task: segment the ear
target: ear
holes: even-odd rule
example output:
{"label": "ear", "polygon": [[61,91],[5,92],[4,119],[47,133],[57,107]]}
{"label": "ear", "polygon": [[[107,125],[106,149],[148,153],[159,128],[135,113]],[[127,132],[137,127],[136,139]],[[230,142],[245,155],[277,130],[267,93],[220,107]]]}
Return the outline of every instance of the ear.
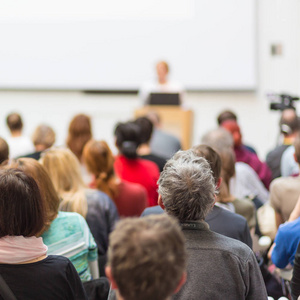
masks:
{"label": "ear", "polygon": [[158,204],[164,211],[165,207],[163,203],[161,195],[159,195],[158,200]]}
{"label": "ear", "polygon": [[220,178],[218,179],[216,185],[216,189],[219,189],[221,184],[223,180],[222,177],[218,177]]}
{"label": "ear", "polygon": [[298,160],[297,159],[295,152],[293,155],[295,162],[299,164]]}
{"label": "ear", "polygon": [[111,288],[114,289],[118,289],[118,288],[114,279],[112,275],[111,268],[110,266],[106,266],[105,269],[105,273],[111,284]]}
{"label": "ear", "polygon": [[175,295],[178,291],[179,293],[179,291],[186,281],[187,277],[187,273],[185,272],[183,272],[182,276],[174,292]]}

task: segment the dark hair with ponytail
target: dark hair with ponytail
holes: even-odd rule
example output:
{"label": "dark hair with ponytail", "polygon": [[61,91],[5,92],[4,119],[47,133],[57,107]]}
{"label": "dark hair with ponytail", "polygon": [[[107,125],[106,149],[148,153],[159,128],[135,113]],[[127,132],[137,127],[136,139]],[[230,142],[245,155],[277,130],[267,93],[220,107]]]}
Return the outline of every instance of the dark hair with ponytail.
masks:
{"label": "dark hair with ponytail", "polygon": [[124,123],[118,123],[115,129],[116,145],[121,153],[126,157],[130,159],[134,159],[137,158],[137,149],[140,144],[141,144],[140,135],[140,128],[136,123],[132,122],[128,122]]}

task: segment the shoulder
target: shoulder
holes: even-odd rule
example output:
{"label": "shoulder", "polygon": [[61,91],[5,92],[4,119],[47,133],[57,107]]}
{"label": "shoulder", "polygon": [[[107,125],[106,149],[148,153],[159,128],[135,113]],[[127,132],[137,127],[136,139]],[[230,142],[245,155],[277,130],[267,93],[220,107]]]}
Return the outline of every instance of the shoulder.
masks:
{"label": "shoulder", "polygon": [[119,192],[122,193],[122,192],[127,193],[142,194],[146,194],[147,192],[144,186],[141,185],[141,184],[130,182],[123,180],[122,180],[119,185]]}
{"label": "shoulder", "polygon": [[41,264],[46,266],[50,266],[55,269],[55,268],[66,271],[66,267],[67,268],[72,264],[70,260],[67,257],[59,255],[48,255],[44,260],[40,261]]}
{"label": "shoulder", "polygon": [[282,187],[288,187],[299,186],[299,190],[300,188],[300,176],[295,177],[289,176],[287,177],[281,177],[274,179],[271,183],[270,188],[270,192],[279,188],[282,189]]}
{"label": "shoulder", "polygon": [[280,225],[278,229],[277,236],[283,235],[287,237],[296,235],[295,234],[295,232],[300,233],[300,216],[299,218],[291,222],[287,222],[283,224]]}
{"label": "shoulder", "polygon": [[57,221],[65,219],[68,219],[68,222],[73,220],[76,221],[84,219],[81,215],[75,212],[71,212],[59,211],[57,218],[53,221],[57,220]]}
{"label": "shoulder", "polygon": [[85,194],[87,198],[88,206],[97,205],[107,205],[111,200],[108,195],[101,191],[94,189],[86,189],[85,192]]}
{"label": "shoulder", "polygon": [[247,245],[240,241],[220,234],[209,230],[202,231],[192,230],[182,230],[186,238],[188,247],[198,251],[202,249],[213,251],[220,253],[226,253],[231,256],[234,256],[240,260],[247,261],[252,253],[252,250]]}
{"label": "shoulder", "polygon": [[164,211],[161,207],[157,205],[158,206],[149,207],[145,209],[141,215],[141,216],[145,216],[155,214],[160,214],[164,213]]}
{"label": "shoulder", "polygon": [[224,221],[227,220],[233,222],[234,220],[235,224],[243,225],[247,224],[247,223],[246,219],[242,216],[230,211],[223,208],[222,207],[214,206],[212,213],[218,214],[218,217],[222,218]]}
{"label": "shoulder", "polygon": [[160,173],[159,172],[159,170],[156,164],[153,162],[149,160],[139,158],[138,160],[137,158],[137,162],[142,166],[152,171]]}
{"label": "shoulder", "polygon": [[295,151],[295,149],[293,145],[292,145],[288,147],[287,148],[283,153],[282,159],[288,158],[287,157],[292,155]]}
{"label": "shoulder", "polygon": [[238,240],[213,232],[214,238],[215,243],[217,243],[217,247],[221,252],[226,253],[231,256],[242,262],[244,264],[248,262],[249,260],[253,260],[253,252],[251,248],[249,246],[242,242]]}

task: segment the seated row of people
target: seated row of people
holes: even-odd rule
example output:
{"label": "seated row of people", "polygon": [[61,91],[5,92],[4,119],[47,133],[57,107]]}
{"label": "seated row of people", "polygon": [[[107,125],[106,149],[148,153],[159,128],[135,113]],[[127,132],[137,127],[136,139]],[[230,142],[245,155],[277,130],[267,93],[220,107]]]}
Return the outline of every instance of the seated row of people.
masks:
{"label": "seated row of people", "polygon": [[[106,252],[108,248],[108,236],[118,218],[118,210],[121,217],[136,215],[137,216],[148,206],[157,204],[158,195],[156,191],[160,172],[159,167],[163,168],[164,159],[158,160],[157,155],[153,155],[149,146],[149,137],[151,137],[151,122],[146,118],[140,118],[135,121],[118,124],[115,131],[116,143],[119,153],[115,158],[105,141],[95,141],[91,139],[90,122],[81,121],[87,129],[81,138],[75,149],[70,142],[70,147],[77,155],[66,149],[51,149],[42,153],[40,162],[46,169],[54,184],[55,191],[61,199],[60,204],[61,210],[78,212],[85,218],[95,239],[94,244],[98,246],[100,274],[104,274],[104,265],[106,261]],[[214,181],[219,190],[217,197],[217,204],[210,215],[208,215],[206,221],[216,225],[213,230],[239,239],[251,247],[252,241],[249,232],[255,225],[255,207],[259,208],[267,198],[268,192],[253,169],[243,162],[236,162],[234,152],[233,136],[224,129],[220,129],[209,134],[202,140],[218,151],[221,158],[221,175]],[[97,271],[90,262],[98,260],[90,258],[89,275],[80,272],[84,281],[97,277]],[[239,231],[235,231],[233,226],[220,226],[221,217],[230,219],[232,224],[240,224]],[[220,208],[221,206],[243,215],[248,220],[248,227],[245,219],[237,218]],[[59,222],[65,223],[58,212],[58,217],[51,220],[53,224],[58,224],[59,228],[63,226]],[[87,189],[81,177],[84,169],[87,181],[92,189]],[[63,243],[56,245],[58,253],[64,253]],[[200,155],[205,157],[202,151],[210,152],[205,148],[199,147]],[[212,139],[213,134],[220,135],[223,139]],[[237,197],[238,189],[242,198]],[[73,124],[75,133],[77,127]],[[140,159],[144,156],[148,160]],[[223,177],[223,183],[219,178]],[[107,213],[109,217],[107,223]],[[197,152],[196,147],[193,151]]]}

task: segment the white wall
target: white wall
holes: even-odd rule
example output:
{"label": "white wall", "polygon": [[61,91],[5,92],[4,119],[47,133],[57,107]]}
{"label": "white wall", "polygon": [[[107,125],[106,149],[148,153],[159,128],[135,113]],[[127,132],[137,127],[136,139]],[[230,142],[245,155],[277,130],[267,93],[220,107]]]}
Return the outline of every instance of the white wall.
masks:
{"label": "white wall", "polygon": [[98,1],[94,0],[78,1],[50,1],[28,0],[15,5],[5,1],[0,2],[0,34],[1,38],[0,57],[0,69],[7,71],[0,73],[0,88],[22,88],[92,90],[106,89],[135,90],[146,80],[152,79],[155,63],[159,60],[165,59],[171,64],[171,75],[189,89],[199,89],[252,90],[256,87],[255,62],[255,0],[142,0],[128,0]]}
{"label": "white wall", "polygon": [[[195,123],[193,137],[194,144],[199,142],[201,136],[208,130],[216,127],[216,116],[222,109],[229,108],[235,111],[238,115],[245,142],[255,146],[261,158],[264,158],[268,150],[274,146],[278,132],[279,112],[269,111],[269,104],[265,95],[269,91],[294,93],[300,95],[300,0],[258,0],[258,22],[257,26],[258,50],[258,68],[259,88],[257,93],[187,93],[187,102],[194,111]],[[45,122],[53,126],[57,133],[58,144],[64,143],[66,136],[69,121],[75,113],[84,112],[89,114],[93,117],[94,136],[98,139],[105,139],[113,146],[112,132],[116,122],[132,118],[134,109],[138,107],[138,98],[133,95],[89,95],[76,92],[9,92],[1,91],[0,96],[1,109],[0,114],[0,135],[4,136],[8,134],[5,123],[5,117],[10,111],[17,110],[22,114],[25,122],[25,133],[30,134],[39,123]],[[273,42],[283,44],[283,55],[279,57],[270,57],[270,47]]]}

